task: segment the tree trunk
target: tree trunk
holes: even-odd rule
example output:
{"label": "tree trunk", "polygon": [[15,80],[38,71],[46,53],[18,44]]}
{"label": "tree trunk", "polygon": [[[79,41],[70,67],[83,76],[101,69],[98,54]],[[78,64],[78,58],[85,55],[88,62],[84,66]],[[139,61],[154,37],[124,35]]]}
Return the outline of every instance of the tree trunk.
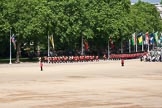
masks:
{"label": "tree trunk", "polygon": [[20,50],[21,42],[20,44],[18,41],[17,46],[16,59],[16,63],[20,63],[20,59],[21,49]]}

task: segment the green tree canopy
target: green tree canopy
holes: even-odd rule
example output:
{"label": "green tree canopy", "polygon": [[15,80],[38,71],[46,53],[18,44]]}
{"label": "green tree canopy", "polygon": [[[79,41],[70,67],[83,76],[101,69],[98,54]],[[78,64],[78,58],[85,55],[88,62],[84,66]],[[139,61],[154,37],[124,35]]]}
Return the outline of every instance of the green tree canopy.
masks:
{"label": "green tree canopy", "polygon": [[[47,47],[47,36],[53,34],[55,42],[56,50],[64,49],[63,50],[81,49],[81,37],[83,36],[86,40],[90,42],[92,49],[98,49],[106,47],[109,39],[110,38],[115,42],[119,43],[119,41],[128,39],[132,33],[146,32],[161,31],[162,25],[160,18],[159,13],[154,5],[145,2],[139,1],[135,4],[131,6],[130,0],[62,0],[15,0],[1,0],[0,3],[1,7],[0,8],[0,42],[5,41],[6,43],[10,43],[8,37],[10,29],[16,35],[17,45],[17,61],[19,62],[20,51],[25,42],[27,44],[34,41],[34,46],[38,45],[37,44]],[[5,43],[3,43],[1,48],[3,48],[0,53],[5,52],[9,52],[5,49],[3,47],[9,48],[9,46],[5,46]]]}

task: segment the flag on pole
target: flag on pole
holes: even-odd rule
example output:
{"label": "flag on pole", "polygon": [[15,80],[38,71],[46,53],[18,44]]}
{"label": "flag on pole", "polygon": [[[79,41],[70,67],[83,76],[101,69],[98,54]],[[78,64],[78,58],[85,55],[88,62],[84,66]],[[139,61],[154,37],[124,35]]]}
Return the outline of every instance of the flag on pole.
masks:
{"label": "flag on pole", "polygon": [[143,42],[142,36],[138,37],[139,46],[140,45],[142,45],[142,40]]}
{"label": "flag on pole", "polygon": [[136,45],[136,36],[134,32],[132,35],[132,44],[133,46]]}
{"label": "flag on pole", "polygon": [[162,32],[160,38],[160,43],[162,43]]}
{"label": "flag on pole", "polygon": [[52,34],[49,39],[51,43],[53,50],[54,48],[54,43],[53,34]]}
{"label": "flag on pole", "polygon": [[142,33],[139,33],[138,36],[138,41],[139,45],[142,45],[143,43],[143,38]]}
{"label": "flag on pole", "polygon": [[153,44],[154,42],[154,34],[152,32],[150,35],[150,44]]}
{"label": "flag on pole", "polygon": [[145,37],[145,44],[147,44],[148,46],[149,42],[149,34],[150,33],[146,32]]}
{"label": "flag on pole", "polygon": [[113,40],[111,38],[109,39],[111,48],[112,49],[116,48],[115,47]]}
{"label": "flag on pole", "polygon": [[14,46],[14,49],[16,49],[16,41],[14,33],[11,37],[11,40]]}
{"label": "flag on pole", "polygon": [[158,32],[156,32],[155,34],[154,32],[155,40],[156,44],[158,44]]}
{"label": "flag on pole", "polygon": [[84,42],[84,46],[86,51],[88,51],[89,46],[87,41],[85,39]]}

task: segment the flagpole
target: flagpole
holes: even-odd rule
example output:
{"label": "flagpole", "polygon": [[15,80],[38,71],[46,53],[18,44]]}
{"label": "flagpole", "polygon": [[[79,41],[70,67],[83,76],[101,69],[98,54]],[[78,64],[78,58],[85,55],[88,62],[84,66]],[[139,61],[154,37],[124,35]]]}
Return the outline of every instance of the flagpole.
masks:
{"label": "flagpole", "polygon": [[148,35],[145,37],[145,41],[147,45],[147,52],[149,52],[149,46],[150,42],[149,44],[150,37],[149,39],[149,33],[147,32],[146,34]]}
{"label": "flagpole", "polygon": [[135,34],[135,36],[136,40],[135,38],[136,42],[136,53],[138,49],[137,48],[137,36]]}
{"label": "flagpole", "polygon": [[144,47],[143,38],[143,34],[142,36],[142,51],[144,51]]}
{"label": "flagpole", "polygon": [[49,54],[50,50],[49,45],[49,31],[48,34],[48,64],[49,62]]}
{"label": "flagpole", "polygon": [[12,64],[11,59],[12,59],[12,55],[11,44],[11,27],[10,30],[10,60],[9,64]]}
{"label": "flagpole", "polygon": [[131,53],[131,43],[129,38],[129,53]]}
{"label": "flagpole", "polygon": [[53,45],[53,51],[55,51],[55,46],[54,43],[55,45],[54,38],[53,34],[52,33],[52,37]]}
{"label": "flagpole", "polygon": [[83,35],[81,38],[81,55],[83,55]]}

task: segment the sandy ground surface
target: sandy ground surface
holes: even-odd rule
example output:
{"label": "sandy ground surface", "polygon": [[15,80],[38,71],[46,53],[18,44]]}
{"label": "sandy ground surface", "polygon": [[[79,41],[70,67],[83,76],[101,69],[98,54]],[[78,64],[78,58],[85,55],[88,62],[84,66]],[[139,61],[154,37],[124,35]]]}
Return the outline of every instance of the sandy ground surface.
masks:
{"label": "sandy ground surface", "polygon": [[162,62],[141,62],[138,60],[127,60],[124,67],[121,68],[120,61],[103,61],[91,63],[85,63],[51,64],[44,64],[44,70],[40,72],[39,63],[31,63],[11,64],[13,65],[5,64],[0,64],[0,108],[162,108]]}

